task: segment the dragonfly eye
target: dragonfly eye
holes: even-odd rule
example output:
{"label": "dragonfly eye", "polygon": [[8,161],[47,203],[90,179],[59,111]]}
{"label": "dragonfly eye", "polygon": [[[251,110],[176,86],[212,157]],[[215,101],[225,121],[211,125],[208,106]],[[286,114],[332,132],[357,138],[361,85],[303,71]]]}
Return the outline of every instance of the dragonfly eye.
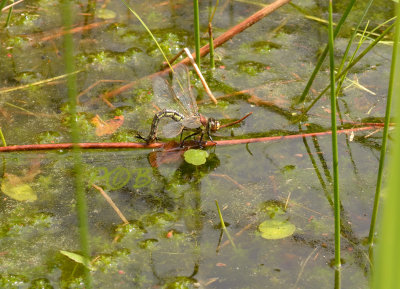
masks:
{"label": "dragonfly eye", "polygon": [[220,126],[220,122],[212,118],[211,117],[209,121],[210,125],[210,130],[213,132],[217,132],[215,131],[219,130]]}

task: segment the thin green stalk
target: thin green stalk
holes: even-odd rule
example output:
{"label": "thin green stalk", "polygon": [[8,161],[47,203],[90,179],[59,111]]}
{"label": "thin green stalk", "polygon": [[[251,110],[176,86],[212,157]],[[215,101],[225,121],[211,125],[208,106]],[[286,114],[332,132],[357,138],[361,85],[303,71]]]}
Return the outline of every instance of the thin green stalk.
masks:
{"label": "thin green stalk", "polygon": [[[374,255],[377,262],[374,267],[373,284],[373,289],[385,289],[389,288],[394,289],[400,288],[400,275],[398,271],[400,267],[400,248],[399,244],[400,240],[400,228],[398,221],[400,218],[400,180],[399,176],[400,172],[400,128],[396,127],[394,134],[394,143],[388,173],[388,180],[387,193],[385,198],[384,207],[380,223],[381,227],[380,241]],[[400,6],[397,2],[396,7],[397,13],[396,28],[394,40],[389,88],[390,94],[395,97],[394,101],[395,105],[395,109],[394,114],[398,121],[400,114],[400,82],[398,81],[400,77],[400,51],[398,43],[400,39]]]}
{"label": "thin green stalk", "polygon": [[[74,145],[72,152],[74,165],[75,183],[75,191],[77,203],[77,211],[79,222],[79,227],[80,243],[82,254],[86,263],[90,255],[89,241],[88,224],[86,199],[83,182],[83,175],[81,153],[78,145]],[[78,144],[80,141],[80,130],[77,121],[77,108],[76,110],[77,101],[76,94],[77,96],[76,75],[71,73],[75,72],[74,61],[74,48],[72,34],[67,32],[64,37],[64,58],[67,75],[68,73],[67,82],[68,94],[70,105],[71,125],[71,139],[74,144]],[[62,3],[61,10],[63,21],[63,25],[67,31],[71,29],[73,24],[72,11],[72,0],[64,0]],[[89,264],[85,264],[84,268],[85,278],[85,288],[92,288],[92,282],[90,273],[88,267]]]}
{"label": "thin green stalk", "polygon": [[[377,213],[379,206],[380,195],[382,180],[385,159],[386,153],[388,133],[390,118],[392,98],[394,91],[395,71],[400,68],[396,66],[398,54],[399,29],[399,20],[397,17],[396,22],[396,30],[394,40],[392,55],[391,70],[388,89],[388,93],[386,107],[385,118],[385,122],[382,139],[382,144],[380,154],[379,166],[377,179],[375,196],[374,201],[374,205],[371,220],[368,242],[369,247],[370,257],[372,257],[372,249],[373,245]],[[398,83],[398,77],[397,80]],[[399,141],[399,139],[396,140]]]}
{"label": "thin green stalk", "polygon": [[0,3],[0,12],[1,14],[1,10],[4,8],[7,1],[8,0],[2,0]]}
{"label": "thin green stalk", "polygon": [[35,115],[34,113],[23,108],[15,105],[11,103],[7,102],[4,102],[4,104],[9,106],[23,111],[31,115]]}
{"label": "thin green stalk", "polygon": [[[360,40],[355,50],[352,55],[348,61],[348,63],[351,63],[354,59],[361,46],[365,41],[366,39],[370,39],[371,34],[372,35],[377,35],[374,32],[395,19],[395,17],[393,17],[377,26],[366,34],[369,21],[367,24],[360,38]],[[347,55],[351,44],[349,40],[349,42],[344,55],[342,59],[342,63],[337,71],[338,74],[340,74],[344,66]],[[339,81],[337,88],[337,92],[339,91],[347,75],[347,73],[343,75]],[[354,36],[357,34],[353,34]]]}
{"label": "thin green stalk", "polygon": [[341,264],[340,257],[340,200],[339,189],[338,166],[338,154],[337,137],[336,114],[336,105],[335,82],[335,77],[334,54],[334,38],[332,13],[332,0],[329,0],[329,48],[330,70],[330,81],[331,103],[331,119],[332,141],[332,158],[334,194],[334,205],[335,227],[335,264],[336,268],[339,268]]}
{"label": "thin green stalk", "polygon": [[217,209],[219,216],[222,228],[226,234],[228,238],[228,239],[232,245],[235,250],[237,249],[234,242],[226,228],[225,224],[223,220],[222,214],[217,200],[215,200],[215,201],[217,208]]}
{"label": "thin green stalk", "polygon": [[[336,76],[336,80],[339,79],[344,75],[356,64],[376,45],[378,44],[380,40],[388,34],[393,27],[394,27],[395,23],[392,23],[388,28],[383,31],[379,37],[378,37],[357,57],[340,73]],[[308,112],[330,87],[329,84],[313,101],[303,112],[302,115],[303,116]]]}
{"label": "thin green stalk", "polygon": [[[369,22],[368,22],[361,36],[357,46],[355,50],[348,61],[348,63],[351,63],[354,59],[355,58],[357,53],[361,47],[362,44],[366,38],[365,34],[368,27]],[[340,73],[342,70],[346,62],[348,52],[349,52],[350,45],[353,41],[353,39],[351,38],[348,43],[348,45],[342,59],[341,63],[337,71],[337,73]],[[347,76],[347,74],[345,74],[338,80],[337,91],[337,96]]]}
{"label": "thin green stalk", "polygon": [[210,49],[209,53],[210,61],[210,67],[211,69],[215,69],[214,51],[213,37],[212,28],[212,24],[213,23],[209,22],[209,27],[208,25],[209,33],[209,45]]}
{"label": "thin green stalk", "polygon": [[2,131],[1,126],[0,128],[0,136],[3,146],[6,147],[7,146],[5,138]]}
{"label": "thin green stalk", "polygon": [[200,34],[199,15],[199,5],[198,0],[193,0],[194,12],[194,31],[196,58],[195,58],[197,66],[200,68]]}
{"label": "thin green stalk", "polygon": [[[23,89],[30,88],[34,86],[38,86],[44,84],[57,80],[64,78],[68,76],[68,74],[63,74],[65,75],[62,75],[47,79],[38,81],[33,83],[28,84],[15,87],[8,88],[4,88],[0,89],[0,94],[3,94]],[[78,70],[73,72],[71,73],[74,74],[75,74],[80,72],[84,70]]]}
{"label": "thin green stalk", "polygon": [[143,26],[149,34],[153,40],[156,44],[163,57],[170,68],[173,73],[174,71],[169,61],[161,47],[156,39],[150,30],[144,22],[140,17],[129,5],[125,0],[121,0],[126,7],[131,11]]}
{"label": "thin green stalk", "polygon": [[[13,7],[12,6],[9,10],[7,17],[6,22],[4,27],[8,27],[11,17],[12,11],[13,11]],[[12,0],[11,3],[15,2]]]}
{"label": "thin green stalk", "polygon": [[[326,57],[329,49],[328,45],[327,44],[323,52],[319,58],[312,74],[298,102],[299,103],[303,102],[309,91],[314,80],[322,65],[322,64]],[[334,34],[334,38],[336,37],[348,15],[350,12],[355,2],[355,0],[351,0],[340,20],[335,29]]]}
{"label": "thin green stalk", "polygon": [[[210,59],[210,68],[213,69],[215,68],[214,54],[214,50],[212,25],[212,21],[216,12],[219,2],[219,0],[217,0],[213,10],[210,14],[209,17],[208,32],[209,30],[209,41],[210,53],[209,51]],[[210,12],[211,10],[211,5],[210,7]]]}

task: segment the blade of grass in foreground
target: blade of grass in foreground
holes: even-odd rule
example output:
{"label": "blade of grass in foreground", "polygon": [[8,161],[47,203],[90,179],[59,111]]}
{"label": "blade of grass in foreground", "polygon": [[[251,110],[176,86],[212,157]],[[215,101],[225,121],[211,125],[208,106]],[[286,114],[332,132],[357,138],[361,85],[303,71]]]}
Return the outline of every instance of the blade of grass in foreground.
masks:
{"label": "blade of grass in foreground", "polygon": [[[399,272],[400,264],[400,227],[398,222],[400,219],[400,161],[400,130],[397,125],[394,135],[394,142],[388,174],[388,181],[387,194],[384,203],[382,220],[380,221],[381,229],[381,235],[380,242],[374,253],[376,263],[374,267],[373,284],[373,289],[385,289],[389,288],[394,289],[400,288],[400,276]],[[400,5],[396,4],[397,11],[396,28],[393,48],[391,72],[389,86],[389,93],[396,97],[395,101],[396,107],[394,113],[398,122],[400,114],[400,82],[398,81],[400,77],[400,52],[398,43],[400,38],[400,23],[399,19],[400,13]]]}
{"label": "blade of grass in foreground", "polygon": [[338,154],[337,137],[336,114],[336,105],[335,82],[335,77],[334,54],[334,34],[333,30],[332,7],[332,0],[329,0],[329,48],[330,70],[330,83],[331,105],[331,119],[332,141],[332,163],[333,175],[334,197],[335,240],[335,266],[337,270],[341,266],[340,257],[340,201],[339,190],[338,167]]}
{"label": "blade of grass in foreground", "polygon": [[[396,67],[396,63],[398,46],[398,29],[396,28],[392,57],[391,72],[389,82],[387,101],[386,106],[385,119],[385,123],[383,132],[381,149],[380,154],[378,174],[374,201],[374,205],[372,214],[371,219],[370,230],[368,239],[369,253],[371,259],[373,255],[373,245],[375,230],[376,221],[379,204],[382,181],[383,172],[385,160],[387,146],[388,132],[390,120],[391,106],[392,101],[394,80],[397,79],[397,83],[399,78],[395,78],[394,74]],[[396,19],[397,26],[399,21]]]}
{"label": "blade of grass in foreground", "polygon": [[[80,243],[82,254],[86,263],[90,256],[89,241],[86,199],[83,182],[82,161],[80,153],[80,149],[78,145],[74,145],[72,153],[74,165],[75,183],[75,192],[77,203],[77,211],[79,222]],[[77,122],[77,109],[76,111],[77,99],[76,74],[72,74],[75,70],[74,66],[73,41],[72,34],[67,32],[64,36],[64,57],[66,73],[68,74],[67,81],[68,94],[70,105],[70,109],[71,121],[70,125],[71,133],[71,139],[74,144],[78,144],[80,140],[79,128]],[[73,22],[72,15],[72,2],[68,0],[62,1],[61,10],[62,18],[64,27],[68,32],[72,27]],[[85,264],[84,268],[85,278],[85,288],[92,288],[90,273],[88,267],[89,264]]]}

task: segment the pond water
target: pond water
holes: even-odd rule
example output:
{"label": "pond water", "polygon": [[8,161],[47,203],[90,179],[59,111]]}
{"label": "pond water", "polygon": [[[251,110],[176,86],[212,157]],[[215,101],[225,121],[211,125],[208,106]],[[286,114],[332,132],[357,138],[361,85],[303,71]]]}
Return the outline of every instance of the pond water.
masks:
{"label": "pond water", "polygon": [[[267,142],[207,148],[209,155],[205,164],[196,166],[186,163],[179,154],[163,155],[158,149],[86,150],[81,152],[88,209],[93,284],[98,288],[308,288],[335,288],[333,206],[331,164],[331,137],[327,135],[276,140]],[[210,70],[207,56],[202,59],[202,70],[215,97],[226,96],[216,106],[210,102],[197,76],[192,75],[192,83],[201,113],[228,123],[252,112],[251,116],[240,124],[220,130],[213,136],[214,140],[287,135],[330,130],[330,100],[326,95],[309,112],[300,126],[294,121],[303,106],[296,103],[327,40],[326,25],[307,18],[305,14],[327,19],[326,1],[296,1],[297,7],[286,5],[216,49],[216,70]],[[0,288],[83,288],[83,266],[64,255],[60,251],[80,253],[73,171],[73,156],[69,150],[2,153],[2,176],[0,214]],[[74,50],[79,97],[78,118],[82,142],[137,142],[136,133],[149,131],[154,112],[151,84],[145,77],[160,70],[163,59],[156,46],[140,23],[121,2],[95,1],[76,1],[73,6],[75,18]],[[60,6],[57,0],[35,0],[16,5],[9,27],[0,29],[0,126],[8,145],[70,142],[67,90],[65,78],[12,91],[5,90],[41,81],[65,74]],[[382,132],[379,128],[338,135],[342,219],[342,288],[368,288],[370,266],[365,241],[368,236],[375,186]],[[351,128],[354,124],[381,121],[384,114],[392,45],[383,43],[376,46],[350,73],[338,100],[339,115],[344,124],[341,128]],[[193,47],[192,3],[188,1],[151,1],[130,1],[131,6],[143,19],[170,58],[184,47]],[[260,9],[262,4],[254,2],[220,1],[213,23],[216,37]],[[265,239],[258,225],[270,219],[295,226],[295,231],[286,238]],[[367,1],[359,1],[336,42],[337,62],[346,48],[348,38]],[[372,28],[392,17],[393,8],[384,1],[376,1],[366,18]],[[305,106],[328,84],[328,67],[324,65],[306,101]],[[207,44],[206,26],[211,1],[200,1],[202,43]],[[21,186],[35,197],[29,202],[16,200],[4,193]],[[104,189],[130,223],[125,225],[92,183]],[[98,133],[95,123],[113,120],[122,120],[112,132]],[[219,203],[225,223],[234,243],[230,244],[222,229],[215,201]],[[101,97],[133,81],[133,85],[106,99]],[[345,4],[335,6],[335,22],[339,20]],[[6,17],[3,11],[0,22],[3,27]]]}

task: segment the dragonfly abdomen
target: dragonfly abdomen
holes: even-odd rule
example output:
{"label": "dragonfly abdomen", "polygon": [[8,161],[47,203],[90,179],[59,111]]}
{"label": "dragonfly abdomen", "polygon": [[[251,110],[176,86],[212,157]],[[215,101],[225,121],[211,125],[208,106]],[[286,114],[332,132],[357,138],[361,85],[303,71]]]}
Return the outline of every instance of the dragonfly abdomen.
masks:
{"label": "dragonfly abdomen", "polygon": [[156,140],[157,136],[157,131],[160,120],[165,117],[171,118],[173,120],[177,122],[181,122],[184,118],[184,116],[180,113],[174,110],[164,109],[155,114],[153,119],[150,132],[148,138],[146,139],[148,143],[154,142]]}

